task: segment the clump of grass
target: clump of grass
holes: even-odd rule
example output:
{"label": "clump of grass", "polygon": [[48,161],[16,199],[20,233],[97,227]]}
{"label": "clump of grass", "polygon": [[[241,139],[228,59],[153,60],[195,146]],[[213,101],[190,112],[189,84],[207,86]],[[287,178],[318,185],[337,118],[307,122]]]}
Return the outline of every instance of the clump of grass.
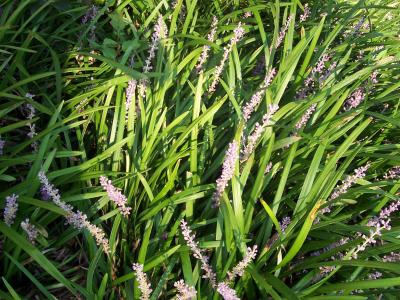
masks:
{"label": "clump of grass", "polygon": [[399,98],[399,2],[386,0],[372,1],[285,2],[245,1],[99,1],[85,4],[80,1],[33,1],[4,1],[0,5],[0,100],[0,202],[1,206],[0,237],[1,299],[37,298],[60,299],[191,299],[195,298],[254,299],[348,299],[397,298],[399,281],[398,210],[399,171],[398,154]]}

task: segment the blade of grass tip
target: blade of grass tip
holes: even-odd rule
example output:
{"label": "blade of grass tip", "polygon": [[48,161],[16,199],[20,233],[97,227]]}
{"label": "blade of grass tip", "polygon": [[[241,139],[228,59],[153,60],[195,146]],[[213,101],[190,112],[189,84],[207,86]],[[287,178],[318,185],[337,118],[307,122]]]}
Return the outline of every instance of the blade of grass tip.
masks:
{"label": "blade of grass tip", "polygon": [[22,300],[15,290],[13,288],[7,281],[3,276],[2,279],[6,287],[14,300]]}
{"label": "blade of grass tip", "polygon": [[99,288],[96,296],[96,300],[102,300],[104,298],[106,290],[108,279],[108,273],[105,273],[103,277]]}

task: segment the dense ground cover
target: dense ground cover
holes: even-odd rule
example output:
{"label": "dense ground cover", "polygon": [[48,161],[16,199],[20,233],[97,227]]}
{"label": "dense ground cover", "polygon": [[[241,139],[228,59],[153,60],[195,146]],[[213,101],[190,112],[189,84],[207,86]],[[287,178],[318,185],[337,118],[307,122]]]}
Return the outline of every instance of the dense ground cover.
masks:
{"label": "dense ground cover", "polygon": [[396,0],[357,1],[178,0],[174,1],[160,0],[78,1],[3,0],[0,5],[0,249],[0,299],[7,299],[219,299],[397,299],[400,292],[399,156],[400,96],[399,48],[400,44],[400,2]]}

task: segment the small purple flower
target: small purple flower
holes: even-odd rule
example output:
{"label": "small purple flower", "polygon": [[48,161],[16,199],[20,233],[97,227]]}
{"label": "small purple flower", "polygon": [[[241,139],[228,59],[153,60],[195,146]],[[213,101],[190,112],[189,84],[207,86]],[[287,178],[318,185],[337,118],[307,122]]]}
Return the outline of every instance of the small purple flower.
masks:
{"label": "small purple flower", "polygon": [[35,240],[36,240],[38,235],[38,231],[34,225],[30,223],[29,219],[27,218],[26,220],[21,222],[21,227],[26,233],[30,242],[33,244],[35,244]]}
{"label": "small purple flower", "polygon": [[280,228],[281,226],[281,231],[284,233],[286,229],[289,225],[291,222],[291,218],[287,216],[283,218],[281,222],[279,222]]}
{"label": "small purple flower", "polygon": [[10,195],[12,196],[7,196],[6,199],[6,205],[4,209],[4,222],[9,226],[11,226],[14,222],[18,208],[18,204],[17,201],[19,196],[15,194]]}
{"label": "small purple flower", "polygon": [[368,274],[368,279],[373,280],[375,280],[381,278],[383,274],[381,272],[377,271],[376,272]]}
{"label": "small purple flower", "polygon": [[396,166],[392,168],[387,172],[385,173],[383,177],[387,180],[392,179],[399,179],[400,177],[400,166]]}
{"label": "small purple flower", "polygon": [[81,23],[84,24],[85,24],[92,21],[94,19],[98,12],[98,7],[94,5],[93,5],[87,10],[86,14],[82,17]]}
{"label": "small purple flower", "polygon": [[3,155],[3,150],[6,142],[4,141],[6,140],[1,139],[1,135],[0,138],[0,155]]}
{"label": "small purple flower", "polygon": [[396,262],[400,261],[400,253],[397,253],[391,252],[390,255],[385,255],[382,260],[385,262]]}

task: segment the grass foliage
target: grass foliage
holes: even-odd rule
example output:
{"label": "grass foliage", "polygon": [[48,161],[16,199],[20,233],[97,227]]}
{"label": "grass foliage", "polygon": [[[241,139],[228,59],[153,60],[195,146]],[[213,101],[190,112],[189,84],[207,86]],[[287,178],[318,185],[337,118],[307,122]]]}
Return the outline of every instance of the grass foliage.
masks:
{"label": "grass foliage", "polygon": [[[241,299],[376,299],[397,299],[400,292],[400,262],[387,262],[384,257],[400,251],[400,224],[395,212],[391,217],[391,230],[386,230],[354,258],[352,254],[370,231],[367,223],[385,207],[399,200],[400,178],[384,176],[389,169],[399,165],[400,97],[399,48],[400,2],[396,0],[354,1],[309,1],[310,15],[306,21],[299,22],[306,2],[297,0],[212,0],[208,1],[192,0],[111,0],[92,3],[81,1],[3,0],[0,5],[0,137],[5,142],[0,161],[0,207],[5,208],[7,195],[18,194],[18,210],[12,227],[0,220],[0,299],[139,299],[140,292],[131,263],[142,263],[153,288],[151,299],[173,299],[177,293],[173,282],[183,279],[197,290],[197,299],[217,299],[221,297],[202,276],[201,263],[192,256],[178,226],[183,218],[188,222],[217,275],[218,282],[224,280],[229,270],[244,258],[246,247],[259,246],[257,257],[231,286]],[[272,103],[280,105],[247,160],[236,162],[234,174],[223,194],[220,207],[213,207],[212,198],[229,143],[235,140],[242,147]],[[90,222],[100,227],[109,239],[111,251],[107,256],[87,230],[80,231],[65,223],[65,211],[43,197],[38,178],[41,169],[61,193],[61,199],[87,215]],[[132,213],[125,219],[100,185],[100,175],[109,177],[127,198]],[[243,120],[242,110],[272,67],[277,73],[248,123]],[[245,29],[244,37],[232,47],[215,93],[207,92],[226,47],[239,21]],[[161,14],[167,26],[169,34],[160,41],[149,73],[141,71],[147,58],[154,26]],[[350,188],[328,203],[335,188],[367,162],[371,167]],[[146,96],[142,98],[137,91],[127,112],[126,95],[128,83],[133,80],[148,80]],[[33,245],[20,224],[28,218],[39,232]],[[209,57],[199,75],[195,68],[204,45],[210,45]],[[361,88],[364,100],[356,107],[349,107],[348,100]],[[315,110],[301,130],[294,127],[313,104]],[[213,16],[219,18],[214,42],[207,41]],[[280,32],[289,16],[293,16],[281,45],[276,47]],[[312,71],[324,56],[328,57],[323,75]],[[299,99],[309,77],[314,78],[315,86]],[[37,113],[30,119],[27,104],[32,105]],[[287,228],[280,228],[285,217],[290,217]],[[27,137],[33,123],[37,134]],[[320,212],[329,205],[330,213]]]}

